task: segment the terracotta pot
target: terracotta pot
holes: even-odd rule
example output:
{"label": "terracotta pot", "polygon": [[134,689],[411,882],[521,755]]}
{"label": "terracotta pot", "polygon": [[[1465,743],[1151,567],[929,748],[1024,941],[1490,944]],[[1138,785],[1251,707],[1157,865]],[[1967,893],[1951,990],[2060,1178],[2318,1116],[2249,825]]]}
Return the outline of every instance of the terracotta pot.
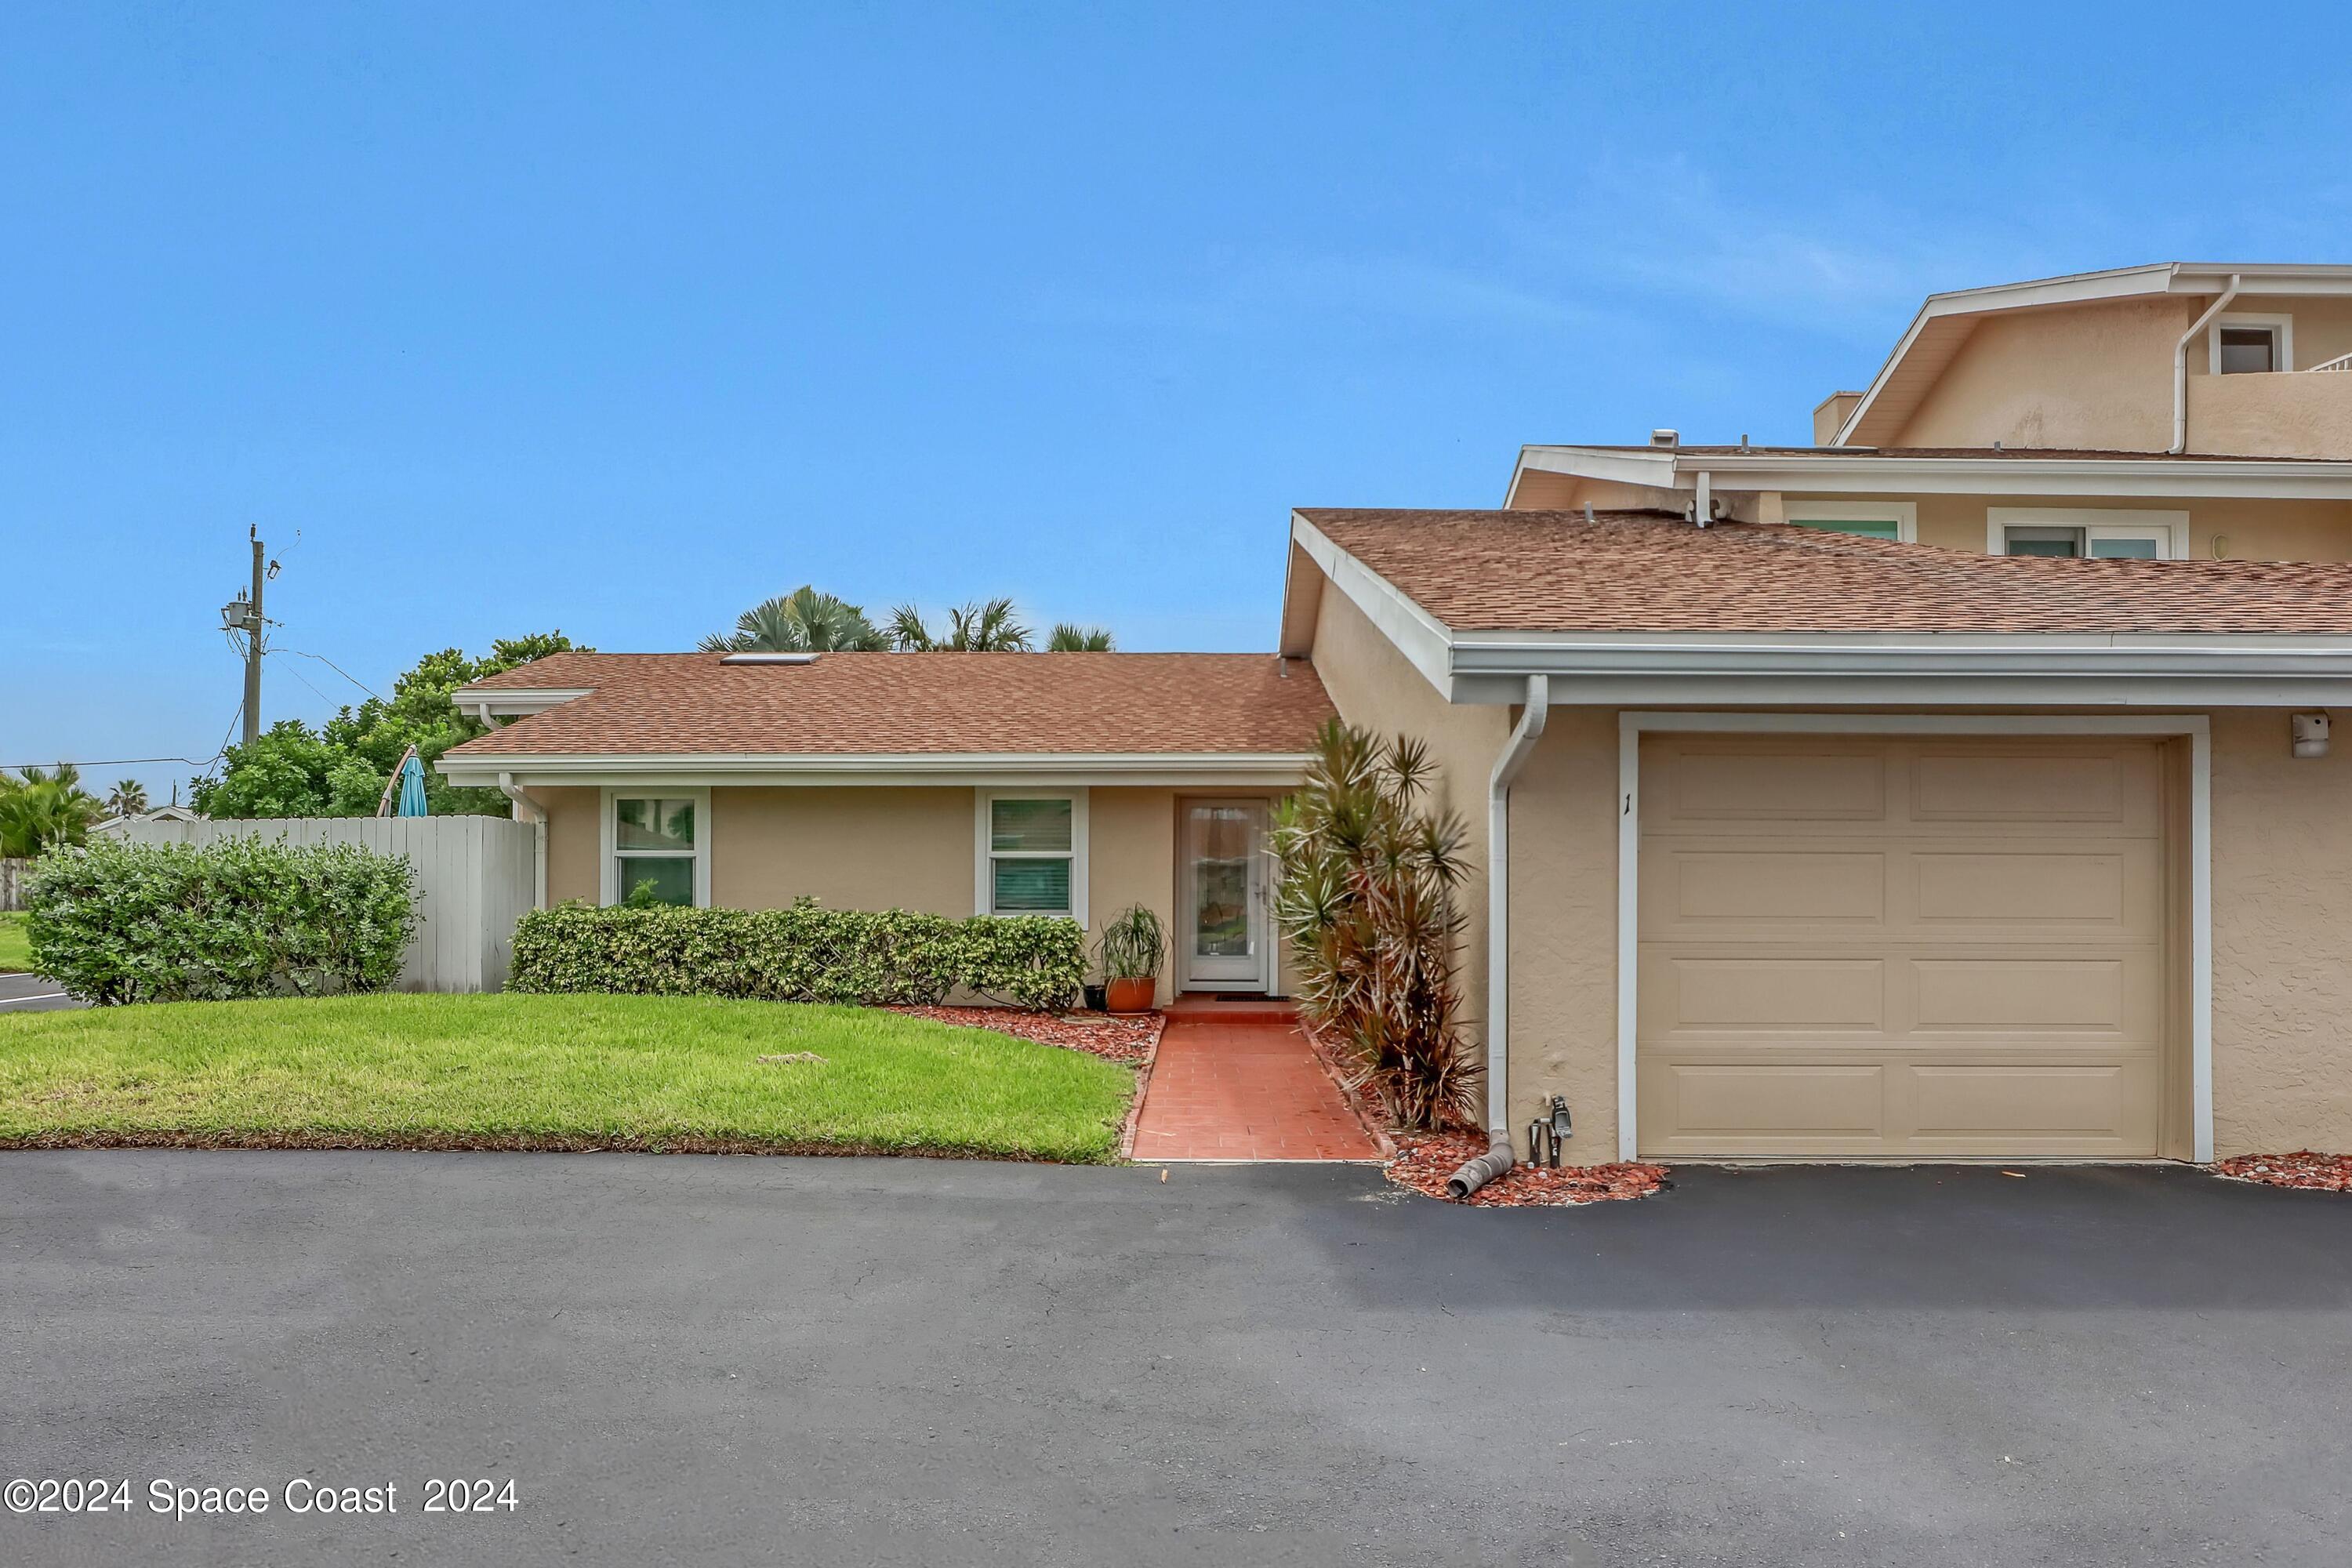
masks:
{"label": "terracotta pot", "polygon": [[1138,1013],[1150,1010],[1156,990],[1156,976],[1144,976],[1132,978],[1112,978],[1107,981],[1107,1010],[1112,1013]]}

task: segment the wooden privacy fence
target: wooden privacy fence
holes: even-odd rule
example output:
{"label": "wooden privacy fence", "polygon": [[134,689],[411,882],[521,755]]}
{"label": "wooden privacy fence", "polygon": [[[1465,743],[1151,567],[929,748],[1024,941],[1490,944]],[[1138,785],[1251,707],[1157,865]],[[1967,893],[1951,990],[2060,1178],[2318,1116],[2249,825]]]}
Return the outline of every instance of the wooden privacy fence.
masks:
{"label": "wooden privacy fence", "polygon": [[500,990],[508,974],[515,923],[536,901],[536,833],[534,826],[491,816],[463,816],[437,817],[209,819],[193,822],[131,822],[119,830],[130,842],[204,845],[232,837],[282,838],[292,844],[355,844],[380,854],[407,856],[414,869],[420,921],[394,988],[404,991],[477,992]]}

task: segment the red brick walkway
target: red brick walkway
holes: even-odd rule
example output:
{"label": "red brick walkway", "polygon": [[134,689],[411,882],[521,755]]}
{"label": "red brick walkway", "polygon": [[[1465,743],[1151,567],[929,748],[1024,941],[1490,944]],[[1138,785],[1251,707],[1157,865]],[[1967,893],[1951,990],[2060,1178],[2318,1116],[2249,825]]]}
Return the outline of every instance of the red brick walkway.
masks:
{"label": "red brick walkway", "polygon": [[1181,1004],[1169,1015],[1137,1127],[1132,1157],[1139,1161],[1373,1160],[1381,1151],[1293,1024],[1272,1013],[1235,1016],[1188,1016]]}

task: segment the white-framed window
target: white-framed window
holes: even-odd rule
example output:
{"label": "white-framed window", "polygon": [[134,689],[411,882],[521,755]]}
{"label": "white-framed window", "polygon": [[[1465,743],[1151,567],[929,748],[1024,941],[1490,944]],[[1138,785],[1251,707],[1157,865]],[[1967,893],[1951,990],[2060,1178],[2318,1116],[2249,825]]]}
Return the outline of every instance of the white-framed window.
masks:
{"label": "white-framed window", "polygon": [[1991,508],[1988,510],[1988,552],[1993,554],[2102,558],[2183,559],[2189,552],[2189,514],[2185,511],[2081,508],[2075,509]]}
{"label": "white-framed window", "polygon": [[1916,503],[1908,501],[1822,500],[1790,496],[1782,502],[1787,523],[1795,526],[1906,542],[1916,541]]}
{"label": "white-framed window", "polygon": [[673,786],[612,786],[602,791],[600,902],[608,906],[625,902],[639,888],[662,903],[683,907],[707,907],[709,902],[709,791]]}
{"label": "white-framed window", "polygon": [[1067,916],[1084,925],[1087,921],[1087,793],[1082,788],[1024,790],[983,790],[977,792],[975,910],[992,915],[1040,914]]}
{"label": "white-framed window", "polygon": [[2294,369],[2291,315],[2225,313],[2216,320],[2209,332],[2209,368],[2213,374],[2252,374],[2290,371]]}

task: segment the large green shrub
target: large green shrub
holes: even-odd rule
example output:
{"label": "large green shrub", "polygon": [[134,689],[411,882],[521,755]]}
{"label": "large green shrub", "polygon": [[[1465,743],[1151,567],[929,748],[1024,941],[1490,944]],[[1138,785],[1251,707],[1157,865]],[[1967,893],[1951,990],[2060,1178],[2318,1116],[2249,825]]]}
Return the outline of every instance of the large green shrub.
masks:
{"label": "large green shrub", "polygon": [[1034,1011],[1067,1005],[1080,986],[1086,965],[1084,933],[1072,920],[1043,916],[955,918],[898,910],[873,912],[837,910],[805,903],[772,910],[595,908],[575,904],[527,913],[515,931],[509,989],[536,993],[604,992],[866,1005],[937,1005],[959,988]]}
{"label": "large green shrub", "polygon": [[241,998],[381,990],[396,978],[416,921],[411,866],[404,857],[383,857],[355,846],[294,846],[278,839],[239,837],[205,846],[143,845],[109,838],[51,853],[36,865],[26,890],[31,964],[74,994],[99,1004]]}

